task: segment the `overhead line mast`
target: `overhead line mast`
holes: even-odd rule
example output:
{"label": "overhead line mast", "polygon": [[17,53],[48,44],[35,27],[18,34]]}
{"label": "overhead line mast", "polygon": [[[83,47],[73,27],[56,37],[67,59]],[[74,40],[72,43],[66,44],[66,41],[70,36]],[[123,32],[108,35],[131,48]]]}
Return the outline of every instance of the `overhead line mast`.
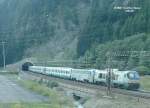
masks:
{"label": "overhead line mast", "polygon": [[110,52],[107,52],[106,57],[107,55],[107,76],[106,80],[107,84],[107,96],[111,96],[112,94],[112,57]]}
{"label": "overhead line mast", "polygon": [[3,68],[5,71],[6,67],[6,59],[5,46],[6,42],[5,41],[1,41],[0,43],[2,44],[2,49],[3,61]]}

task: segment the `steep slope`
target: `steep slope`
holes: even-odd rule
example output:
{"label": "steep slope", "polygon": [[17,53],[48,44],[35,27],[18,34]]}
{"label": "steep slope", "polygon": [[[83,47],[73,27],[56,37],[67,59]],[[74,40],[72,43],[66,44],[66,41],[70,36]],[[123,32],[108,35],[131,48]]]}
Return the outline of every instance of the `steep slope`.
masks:
{"label": "steep slope", "polygon": [[87,51],[84,57],[80,58],[81,60],[91,64],[88,66],[96,68],[101,69],[107,68],[108,64],[107,66],[108,55],[107,57],[108,52],[108,50],[111,55],[111,59],[112,61],[111,65],[115,68],[118,68],[123,70],[125,69],[129,69],[142,68],[146,71],[149,71],[150,63],[149,56],[150,58],[150,34],[140,34],[136,35],[126,38],[122,40],[117,40],[110,42],[108,42],[104,44],[97,44],[97,45],[92,47],[91,49]]}
{"label": "steep slope", "polygon": [[[84,54],[93,44],[97,44],[104,43],[108,41],[110,41],[118,39],[123,39],[130,36],[140,33],[150,32],[150,20],[149,22],[150,14],[150,10],[149,5],[150,7],[150,1],[148,0],[103,0],[94,0],[91,11],[90,16],[87,20],[88,21],[85,26],[80,35],[79,40],[77,52],[79,56],[84,55]],[[122,8],[122,10],[118,10],[114,9],[115,6],[124,7],[138,7],[142,8],[139,10],[135,10],[133,13],[129,12],[125,12]],[[123,5],[124,3],[125,5],[125,6]]]}
{"label": "steep slope", "polygon": [[[47,57],[51,59],[52,58],[66,58],[62,56],[64,55],[64,51],[71,54],[77,52],[75,51],[77,44],[77,37],[80,31],[80,30],[86,22],[86,19],[89,13],[91,3],[90,0],[43,0],[45,1],[37,0],[22,0],[24,1],[16,0],[6,0],[1,3],[0,8],[0,24],[1,22],[0,29],[0,40],[6,40],[7,42],[7,63],[11,63],[20,60],[25,54],[25,57],[35,56],[39,58],[41,57],[45,57],[45,53]],[[71,49],[70,52],[66,50]]]}
{"label": "steep slope", "polygon": [[[0,0],[0,35],[0,40],[6,40],[7,42],[6,46],[7,60],[7,64],[15,62],[23,58],[32,57],[39,58],[37,59],[46,61],[53,59],[60,60],[68,59],[67,60],[73,59],[77,60],[79,57],[81,60],[86,57],[88,53],[93,53],[92,49],[102,44],[105,46],[105,43],[117,40],[122,40],[128,37],[132,37],[134,35],[138,35],[142,33],[148,33],[150,32],[149,10],[150,12],[149,4],[149,0],[86,0],[26,0]],[[136,6],[141,8],[140,10],[136,10],[132,13],[126,12],[123,10],[115,10],[114,7],[116,6]],[[2,61],[2,54],[0,51],[0,61]],[[96,60],[96,57],[93,57],[93,60]],[[108,49],[104,47],[104,51]]]}

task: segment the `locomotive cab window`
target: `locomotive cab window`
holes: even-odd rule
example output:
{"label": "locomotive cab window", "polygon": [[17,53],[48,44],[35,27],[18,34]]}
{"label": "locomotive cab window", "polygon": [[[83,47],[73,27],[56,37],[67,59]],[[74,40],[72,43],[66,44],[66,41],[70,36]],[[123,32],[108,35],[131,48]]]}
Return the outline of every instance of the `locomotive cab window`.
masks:
{"label": "locomotive cab window", "polygon": [[128,79],[135,80],[137,79],[138,81],[139,77],[139,74],[136,72],[131,72],[127,74]]}

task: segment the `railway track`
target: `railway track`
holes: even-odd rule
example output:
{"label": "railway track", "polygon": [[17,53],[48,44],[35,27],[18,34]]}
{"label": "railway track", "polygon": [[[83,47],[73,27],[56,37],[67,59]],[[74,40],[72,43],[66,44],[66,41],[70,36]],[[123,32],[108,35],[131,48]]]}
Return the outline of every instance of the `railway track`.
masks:
{"label": "railway track", "polygon": [[[103,86],[97,85],[86,83],[69,80],[63,79],[58,78],[45,75],[31,72],[23,72],[25,73],[29,73],[27,74],[35,76],[37,77],[48,80],[53,80],[58,82],[62,84],[62,86],[63,86],[70,89],[74,89],[81,92],[88,93],[93,95],[95,94],[96,96],[97,91],[106,91],[107,88]],[[146,91],[133,91],[121,89],[116,88],[112,88],[112,93],[120,94],[125,95],[131,96],[139,98],[150,99],[150,92]],[[67,85],[71,85],[72,86],[67,86]]]}
{"label": "railway track", "polygon": [[141,92],[145,93],[149,93],[150,95],[150,91],[142,90],[138,90]]}

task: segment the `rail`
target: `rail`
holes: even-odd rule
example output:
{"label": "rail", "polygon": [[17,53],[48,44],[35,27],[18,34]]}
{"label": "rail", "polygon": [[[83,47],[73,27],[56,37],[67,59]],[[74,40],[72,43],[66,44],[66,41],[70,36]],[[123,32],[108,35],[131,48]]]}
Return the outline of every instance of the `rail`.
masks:
{"label": "rail", "polygon": [[[33,75],[42,79],[51,80],[59,81],[57,82],[68,84],[73,86],[71,87],[64,86],[71,89],[75,89],[80,91],[81,92],[93,94],[95,93],[91,90],[95,90],[98,91],[100,90],[105,91],[106,89],[106,87],[98,85],[86,83],[75,81],[63,79],[61,78],[53,77],[41,74],[32,72],[24,72],[29,74],[32,75]],[[149,99],[150,99],[150,92],[148,91],[140,91],[142,90],[136,91],[126,90],[124,89],[112,88],[112,92],[118,94],[127,95],[140,98]],[[76,88],[74,87],[79,87],[82,89]]]}

